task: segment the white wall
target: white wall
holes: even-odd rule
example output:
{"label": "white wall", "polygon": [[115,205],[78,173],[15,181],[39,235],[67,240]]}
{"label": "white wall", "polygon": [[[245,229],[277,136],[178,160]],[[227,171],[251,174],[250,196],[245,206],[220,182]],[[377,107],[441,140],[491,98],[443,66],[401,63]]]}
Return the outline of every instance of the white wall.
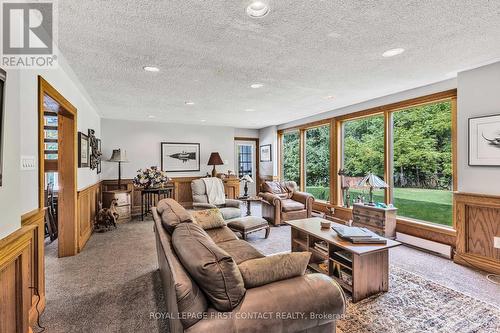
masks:
{"label": "white wall", "polygon": [[[20,155],[34,156],[38,161],[38,75],[40,75],[65,97],[77,110],[77,124],[78,130],[86,134],[89,128],[95,129],[98,139],[100,135],[100,117],[95,107],[76,77],[60,54],[59,59],[60,65],[57,69],[39,70],[33,70],[23,69],[18,71],[20,79],[19,86],[21,97],[18,111],[20,115],[21,129],[19,136],[21,146]],[[20,189],[22,194],[21,205],[21,213],[25,213],[38,208],[38,170],[21,171]],[[100,181],[95,169],[92,171],[88,168],[78,169],[78,190]]]}
{"label": "white wall", "polygon": [[283,129],[333,117],[352,113],[376,107],[390,104],[402,101],[444,91],[457,88],[457,80],[454,79],[447,80],[424,86],[377,98],[360,103],[339,108],[295,121],[279,125],[277,129]]}
{"label": "white wall", "polygon": [[19,74],[15,71],[7,71],[7,79],[5,89],[5,102],[3,130],[3,161],[2,184],[0,188],[0,210],[2,214],[0,221],[0,240],[20,227],[20,217],[21,213],[20,204],[20,170],[19,166],[20,138],[20,117],[18,112],[19,108]]}
{"label": "white wall", "polygon": [[487,194],[500,195],[500,167],[492,167],[468,166],[468,119],[472,117],[500,114],[500,61],[493,64],[464,72],[458,73],[458,117],[457,121],[458,139],[458,190],[461,192],[467,192]]}
{"label": "white wall", "polygon": [[[200,172],[169,172],[168,177],[197,176],[205,175],[207,172],[211,173],[212,167],[207,165],[208,160],[211,152],[219,152],[225,164],[216,168],[220,172],[234,171],[234,140],[236,129],[229,127],[175,124],[149,121],[133,121],[109,119],[102,119],[103,157],[106,161],[111,156],[112,150],[120,148],[126,151],[130,163],[122,163],[122,178],[134,178],[138,169],[153,166],[160,166],[160,142],[179,142],[200,143]],[[116,163],[103,162],[103,179],[116,179],[118,174]]]}
{"label": "white wall", "polygon": [[261,129],[259,132],[259,144],[262,145],[271,144],[272,160],[271,162],[260,162],[259,173],[261,177],[268,176],[277,176],[278,170],[278,156],[277,127],[275,126],[272,126]]}
{"label": "white wall", "polygon": [[236,128],[234,130],[234,135],[235,137],[254,138],[258,138],[259,136],[259,130],[255,129]]}

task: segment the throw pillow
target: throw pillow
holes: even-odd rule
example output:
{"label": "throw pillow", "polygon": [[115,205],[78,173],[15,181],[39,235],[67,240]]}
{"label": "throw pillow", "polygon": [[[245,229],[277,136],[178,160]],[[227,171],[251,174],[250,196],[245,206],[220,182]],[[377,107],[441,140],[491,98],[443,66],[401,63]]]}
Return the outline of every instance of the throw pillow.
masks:
{"label": "throw pillow", "polygon": [[181,206],[178,202],[171,198],[167,198],[160,201],[157,205],[156,210],[161,218],[161,222],[163,226],[170,235],[177,225],[184,222],[192,222],[191,215],[187,212],[185,208]]}
{"label": "throw pillow", "polygon": [[273,255],[262,258],[253,259],[245,261],[238,266],[243,277],[245,288],[252,288],[278,281],[304,275],[311,256],[311,252],[294,252],[290,253]]}
{"label": "throw pillow", "polygon": [[172,238],[172,242],[176,253],[181,262],[190,275],[197,283],[211,302],[214,308],[220,311],[231,311],[238,305],[243,298],[246,291],[242,277],[237,265],[230,255],[215,244],[201,226],[193,223],[181,223],[175,229]]}
{"label": "throw pillow", "polygon": [[204,230],[207,230],[222,227],[226,225],[222,214],[219,209],[215,208],[209,209],[204,210],[194,211],[191,213],[193,219],[195,223],[199,224]]}

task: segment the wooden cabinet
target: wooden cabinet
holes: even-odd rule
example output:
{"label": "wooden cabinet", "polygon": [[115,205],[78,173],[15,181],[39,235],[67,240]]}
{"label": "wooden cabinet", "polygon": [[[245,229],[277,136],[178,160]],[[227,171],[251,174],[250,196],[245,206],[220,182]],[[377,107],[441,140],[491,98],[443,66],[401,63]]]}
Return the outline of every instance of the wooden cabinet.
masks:
{"label": "wooden cabinet", "polygon": [[240,194],[240,182],[238,178],[225,178],[223,180],[226,197],[226,198],[231,199],[236,199]]}
{"label": "wooden cabinet", "polygon": [[394,239],[396,235],[396,222],[397,208],[382,208],[355,203],[353,206],[353,226],[364,227],[382,236]]}
{"label": "wooden cabinet", "polygon": [[130,221],[131,217],[131,190],[115,190],[111,191],[103,191],[103,207],[107,208],[110,207],[111,202],[113,199],[117,199],[117,210],[119,217],[117,222],[121,222],[121,223]]}

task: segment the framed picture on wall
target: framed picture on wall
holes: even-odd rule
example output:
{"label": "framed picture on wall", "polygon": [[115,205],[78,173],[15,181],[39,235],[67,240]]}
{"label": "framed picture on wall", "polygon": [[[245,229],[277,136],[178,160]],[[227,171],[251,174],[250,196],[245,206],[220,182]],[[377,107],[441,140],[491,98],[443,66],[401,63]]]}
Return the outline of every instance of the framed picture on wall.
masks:
{"label": "framed picture on wall", "polygon": [[[97,174],[100,174],[102,170],[101,167],[102,159],[102,155],[101,155],[98,161],[97,168]],[[97,139],[97,144],[98,150],[101,154],[102,153],[101,140],[102,139]]]}
{"label": "framed picture on wall", "polygon": [[200,171],[200,143],[185,143],[165,142],[161,142],[161,170],[168,172],[183,172]]}
{"label": "framed picture on wall", "polygon": [[3,148],[4,144],[3,140],[4,134],[4,120],[3,122],[4,116],[4,104],[5,102],[4,97],[6,77],[6,73],[4,70],[0,68],[0,186],[2,186],[3,164]]}
{"label": "framed picture on wall", "polygon": [[264,145],[260,146],[260,162],[268,162],[272,161],[272,149],[271,144],[266,144],[268,145]]}
{"label": "framed picture on wall", "polygon": [[78,132],[78,167],[80,168],[84,168],[89,167],[89,145],[88,136],[82,132]]}
{"label": "framed picture on wall", "polygon": [[500,115],[493,115],[491,116],[486,116],[473,118],[469,118],[469,166],[500,166]]}

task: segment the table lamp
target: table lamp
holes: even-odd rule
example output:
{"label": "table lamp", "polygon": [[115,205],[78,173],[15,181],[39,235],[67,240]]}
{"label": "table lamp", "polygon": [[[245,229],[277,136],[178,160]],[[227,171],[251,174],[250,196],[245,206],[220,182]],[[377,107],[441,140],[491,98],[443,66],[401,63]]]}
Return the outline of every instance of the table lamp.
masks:
{"label": "table lamp", "polygon": [[129,161],[126,156],[126,151],[121,152],[121,149],[114,149],[111,158],[107,161],[112,162],[117,162],[118,164],[118,189],[121,189],[121,163],[125,163]]}
{"label": "table lamp", "polygon": [[368,204],[370,206],[375,206],[375,204],[373,200],[373,189],[376,188],[387,188],[390,186],[382,180],[382,179],[375,175],[370,172],[358,183],[358,186],[362,187],[369,186],[370,188],[370,200]]}
{"label": "table lamp", "polygon": [[216,165],[222,165],[224,164],[218,152],[212,152],[210,156],[209,160],[207,164],[209,165],[213,165],[212,176],[212,177],[216,177]]}
{"label": "table lamp", "polygon": [[248,183],[254,183],[254,182],[250,175],[246,174],[248,175],[243,176],[240,180],[245,182],[244,189],[244,193],[243,197],[246,198],[248,197]]}

